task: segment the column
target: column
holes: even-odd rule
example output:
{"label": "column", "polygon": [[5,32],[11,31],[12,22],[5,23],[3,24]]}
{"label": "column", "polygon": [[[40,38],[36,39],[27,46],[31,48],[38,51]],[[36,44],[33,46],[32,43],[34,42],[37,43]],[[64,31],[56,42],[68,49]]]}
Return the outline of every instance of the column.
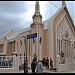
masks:
{"label": "column", "polygon": [[15,72],[19,72],[19,56],[18,58],[17,53],[13,52],[13,66],[15,70]]}
{"label": "column", "polygon": [[67,54],[68,62],[69,64],[69,43],[68,41],[67,46],[68,51],[67,53],[68,55]]}
{"label": "column", "polygon": [[71,54],[70,56],[71,52],[71,42],[70,44],[70,50],[69,57],[70,55],[69,59],[70,57],[70,64],[71,62]]}
{"label": "column", "polygon": [[60,41],[60,56],[61,54],[61,39]]}
{"label": "column", "polygon": [[60,61],[60,56],[58,54],[56,57],[56,61],[57,69],[58,73],[60,70],[60,66],[59,68],[60,63],[59,65]]}
{"label": "column", "polygon": [[66,58],[68,64],[68,42],[67,40],[66,47],[66,57],[67,59]]}
{"label": "column", "polygon": [[72,45],[72,51],[71,56],[72,54],[71,58],[72,64],[73,62],[73,43]]}
{"label": "column", "polygon": [[70,62],[70,41],[69,43],[69,64]]}

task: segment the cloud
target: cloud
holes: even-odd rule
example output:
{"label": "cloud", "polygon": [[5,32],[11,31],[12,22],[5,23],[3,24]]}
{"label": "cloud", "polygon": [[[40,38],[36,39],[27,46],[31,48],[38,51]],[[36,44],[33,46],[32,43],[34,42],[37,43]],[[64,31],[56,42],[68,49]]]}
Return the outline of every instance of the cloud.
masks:
{"label": "cloud", "polygon": [[11,29],[15,29],[16,30],[15,28],[19,28],[20,30],[19,25],[20,27],[21,23],[22,16],[20,15],[28,11],[27,5],[25,1],[20,1],[22,2],[18,1],[0,1],[0,35],[2,35],[2,34],[7,32],[7,31]]}
{"label": "cloud", "polygon": [[0,11],[2,12],[6,12],[15,14],[19,14],[28,10],[26,6],[27,5],[25,1],[20,1],[22,2],[18,1],[0,1]]}
{"label": "cloud", "polygon": [[[35,11],[35,1],[0,1],[0,36],[7,32],[8,31],[12,29],[15,31],[18,31],[25,28],[29,27],[32,22],[32,17]],[[40,7],[40,12],[43,17],[43,21],[51,17],[58,9],[59,8],[57,8],[52,4],[48,1],[39,1]],[[75,11],[72,11],[75,9],[75,6],[72,4],[75,3],[74,0],[72,3],[66,1],[69,11],[73,19],[74,17],[75,19],[75,14],[74,16]],[[58,7],[60,8],[61,5],[61,1],[50,1],[53,3]],[[74,7],[74,9],[73,7],[72,9],[73,5]]]}
{"label": "cloud", "polygon": [[75,13],[74,15],[75,12],[74,1],[66,1],[66,4],[70,14],[73,21],[74,23],[74,19]]}

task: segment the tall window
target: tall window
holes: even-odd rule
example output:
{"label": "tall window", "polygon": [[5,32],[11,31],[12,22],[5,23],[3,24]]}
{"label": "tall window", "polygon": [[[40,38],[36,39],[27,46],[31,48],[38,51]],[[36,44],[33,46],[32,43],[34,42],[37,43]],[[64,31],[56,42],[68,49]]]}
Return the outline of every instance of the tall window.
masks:
{"label": "tall window", "polygon": [[43,42],[42,41],[42,37],[40,37],[39,43]]}
{"label": "tall window", "polygon": [[10,45],[10,49],[11,53],[14,52],[14,43],[13,41]]}
{"label": "tall window", "polygon": [[60,39],[59,41],[59,56],[60,54]]}
{"label": "tall window", "polygon": [[25,52],[24,54],[24,62],[25,60]]}
{"label": "tall window", "polygon": [[61,41],[61,52],[62,50],[62,39]]}
{"label": "tall window", "polygon": [[75,40],[74,42],[74,50],[75,48]]}
{"label": "tall window", "polygon": [[35,39],[33,37],[33,43],[35,43]]}
{"label": "tall window", "polygon": [[20,60],[21,58],[21,53],[20,55]]}
{"label": "tall window", "polygon": [[66,57],[66,41],[65,43],[65,59]]}
{"label": "tall window", "polygon": [[2,44],[2,51],[1,51],[3,54],[4,50],[4,44]]}
{"label": "tall window", "polygon": [[58,38],[57,40],[57,56],[58,54]]}
{"label": "tall window", "polygon": [[20,40],[20,44],[22,47],[22,40]]}
{"label": "tall window", "polygon": [[68,57],[68,42],[67,44],[67,59]]}
{"label": "tall window", "polygon": [[18,41],[17,43],[17,49],[18,47]]}

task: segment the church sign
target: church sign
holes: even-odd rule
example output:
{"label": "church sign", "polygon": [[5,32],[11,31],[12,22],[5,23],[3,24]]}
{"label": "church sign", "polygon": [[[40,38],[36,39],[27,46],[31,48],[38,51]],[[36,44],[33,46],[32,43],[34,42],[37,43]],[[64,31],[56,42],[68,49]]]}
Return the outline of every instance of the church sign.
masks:
{"label": "church sign", "polygon": [[27,35],[27,39],[37,38],[35,37],[37,37],[37,33],[35,33],[33,34]]}

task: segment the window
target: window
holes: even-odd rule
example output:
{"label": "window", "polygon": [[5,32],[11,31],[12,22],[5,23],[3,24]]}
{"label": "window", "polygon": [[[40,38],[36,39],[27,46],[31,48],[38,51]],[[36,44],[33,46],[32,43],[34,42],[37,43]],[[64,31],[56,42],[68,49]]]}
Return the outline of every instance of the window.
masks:
{"label": "window", "polygon": [[20,40],[20,44],[22,45],[22,40]]}
{"label": "window", "polygon": [[35,39],[33,37],[33,43],[35,43]]}
{"label": "window", "polygon": [[42,39],[42,37],[40,37],[39,43],[41,43]]}
{"label": "window", "polygon": [[21,53],[20,55],[20,60],[21,58]]}
{"label": "window", "polygon": [[75,48],[75,40],[74,42],[74,50]]}
{"label": "window", "polygon": [[24,55],[25,57],[25,52]]}
{"label": "window", "polygon": [[62,50],[62,39],[61,41],[61,52]]}
{"label": "window", "polygon": [[60,39],[59,41],[59,56],[60,54]]}
{"label": "window", "polygon": [[58,38],[57,41],[57,56],[59,54],[58,49]]}
{"label": "window", "polygon": [[65,59],[66,57],[66,41],[65,43]]}
{"label": "window", "polygon": [[25,52],[24,54],[24,62],[25,60]]}
{"label": "window", "polygon": [[17,49],[18,47],[18,41],[17,43]]}

